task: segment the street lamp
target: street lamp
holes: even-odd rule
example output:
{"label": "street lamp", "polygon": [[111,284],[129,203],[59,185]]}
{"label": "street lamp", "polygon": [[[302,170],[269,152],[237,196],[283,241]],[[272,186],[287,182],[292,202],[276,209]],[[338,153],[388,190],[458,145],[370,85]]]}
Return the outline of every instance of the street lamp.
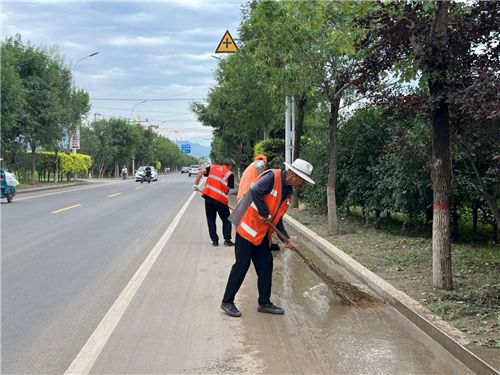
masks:
{"label": "street lamp", "polygon": [[135,108],[139,105],[148,101],[149,100],[142,100],[141,102],[137,103],[132,107],[131,112],[131,120],[133,120],[133,112]]}
{"label": "street lamp", "polygon": [[100,51],[98,51],[83,57],[78,60],[75,65],[73,69],[73,72],[77,70],[76,69],[79,63],[83,60],[94,56],[100,53]]}
{"label": "street lamp", "polygon": [[[78,65],[82,60],[92,57],[100,53],[99,51],[90,54],[83,57],[78,60],[73,68],[73,73],[75,72]],[[79,131],[75,131],[74,136],[73,134],[71,138],[76,137],[78,137],[78,144],[79,142]],[[73,148],[71,152],[76,154],[76,148]],[[74,78],[74,74],[72,74],[73,80]]]}

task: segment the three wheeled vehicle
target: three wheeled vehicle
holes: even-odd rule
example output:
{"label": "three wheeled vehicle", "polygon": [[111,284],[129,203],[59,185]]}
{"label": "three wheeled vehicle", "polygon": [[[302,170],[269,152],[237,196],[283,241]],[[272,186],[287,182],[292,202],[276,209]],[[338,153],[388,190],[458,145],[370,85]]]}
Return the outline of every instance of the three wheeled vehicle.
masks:
{"label": "three wheeled vehicle", "polygon": [[11,203],[16,193],[16,189],[17,181],[12,175],[2,169],[0,169],[0,188],[1,194],[0,198],[6,198],[9,204],[10,203]]}

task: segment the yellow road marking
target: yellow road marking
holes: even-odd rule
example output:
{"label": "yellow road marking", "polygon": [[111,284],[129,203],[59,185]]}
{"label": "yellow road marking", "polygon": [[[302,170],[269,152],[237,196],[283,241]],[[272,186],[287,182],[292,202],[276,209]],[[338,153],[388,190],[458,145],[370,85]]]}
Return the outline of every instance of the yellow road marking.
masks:
{"label": "yellow road marking", "polygon": [[50,212],[53,213],[57,213],[68,210],[74,208],[80,207],[82,205],[80,204],[75,204],[77,205],[70,206],[57,210]]}
{"label": "yellow road marking", "polygon": [[123,193],[116,193],[114,194],[109,195],[106,197],[111,197],[116,196],[121,194]]}

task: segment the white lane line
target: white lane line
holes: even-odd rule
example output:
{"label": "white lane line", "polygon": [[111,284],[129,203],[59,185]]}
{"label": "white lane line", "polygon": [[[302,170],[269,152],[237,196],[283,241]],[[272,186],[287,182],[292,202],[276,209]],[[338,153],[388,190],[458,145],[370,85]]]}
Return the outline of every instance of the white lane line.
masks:
{"label": "white lane line", "polygon": [[117,183],[105,183],[97,185],[90,186],[79,188],[68,190],[54,192],[37,195],[34,196],[17,198],[17,195],[16,197],[16,201],[26,200],[31,199],[42,197],[59,194],[67,193],[77,191],[90,189],[92,188],[103,187],[116,184],[120,182],[115,182]]}
{"label": "white lane line", "polygon": [[133,298],[164,248],[186,210],[197,192],[193,192],[161,237],[127,285],[115,301],[79,353],[65,372],[65,374],[88,374],[93,366]]}
{"label": "white lane line", "polygon": [[137,190],[138,189],[142,189],[143,187],[144,186],[140,186],[135,188]]}
{"label": "white lane line", "polygon": [[78,204],[70,206],[57,210],[50,212],[52,213],[58,213],[71,209],[76,208],[81,206],[81,204]]}
{"label": "white lane line", "polygon": [[108,197],[112,197],[123,194],[120,192],[121,193],[117,193],[106,196]]}

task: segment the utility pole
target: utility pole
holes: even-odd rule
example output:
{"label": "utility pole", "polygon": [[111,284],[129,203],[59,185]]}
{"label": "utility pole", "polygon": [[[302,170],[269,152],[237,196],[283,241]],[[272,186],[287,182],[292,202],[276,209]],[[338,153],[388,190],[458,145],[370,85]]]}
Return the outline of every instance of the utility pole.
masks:
{"label": "utility pole", "polygon": [[293,96],[291,97],[286,97],[285,102],[286,106],[285,119],[285,162],[291,165],[294,152],[295,134],[295,101]]}

